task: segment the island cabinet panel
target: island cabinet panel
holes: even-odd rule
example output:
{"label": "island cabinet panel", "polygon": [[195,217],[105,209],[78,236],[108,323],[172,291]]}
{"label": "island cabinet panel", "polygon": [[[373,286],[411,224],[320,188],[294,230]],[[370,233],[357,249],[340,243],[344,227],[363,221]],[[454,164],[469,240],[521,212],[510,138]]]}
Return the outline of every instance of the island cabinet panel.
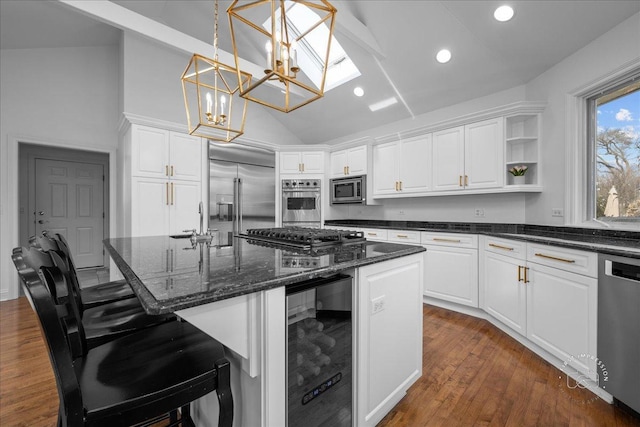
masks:
{"label": "island cabinet panel", "polygon": [[359,268],[356,293],[357,338],[356,353],[357,379],[357,396],[355,426],[375,426],[405,394],[407,389],[422,375],[422,301],[423,253],[409,256]]}

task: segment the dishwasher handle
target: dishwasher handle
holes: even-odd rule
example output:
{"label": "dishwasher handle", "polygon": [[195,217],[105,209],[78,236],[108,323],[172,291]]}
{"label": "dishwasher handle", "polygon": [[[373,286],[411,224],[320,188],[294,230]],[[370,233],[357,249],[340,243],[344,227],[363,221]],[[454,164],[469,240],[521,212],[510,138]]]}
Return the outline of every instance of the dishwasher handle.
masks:
{"label": "dishwasher handle", "polygon": [[635,281],[640,283],[640,266],[609,260],[605,260],[605,274],[608,276],[619,277]]}

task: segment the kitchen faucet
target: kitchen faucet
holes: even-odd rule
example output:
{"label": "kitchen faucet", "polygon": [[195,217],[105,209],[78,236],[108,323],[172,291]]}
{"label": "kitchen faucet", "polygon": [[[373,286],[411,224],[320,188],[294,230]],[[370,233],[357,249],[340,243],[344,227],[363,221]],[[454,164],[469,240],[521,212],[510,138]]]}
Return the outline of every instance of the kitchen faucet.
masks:
{"label": "kitchen faucet", "polygon": [[205,241],[209,243],[211,242],[213,236],[213,232],[217,231],[217,229],[207,229],[206,234],[204,231],[204,214],[203,203],[204,202],[200,201],[198,210],[200,217],[200,229],[199,234],[194,227],[194,229],[186,230],[182,230],[185,232],[191,232],[191,237],[192,243],[199,242],[203,242]]}

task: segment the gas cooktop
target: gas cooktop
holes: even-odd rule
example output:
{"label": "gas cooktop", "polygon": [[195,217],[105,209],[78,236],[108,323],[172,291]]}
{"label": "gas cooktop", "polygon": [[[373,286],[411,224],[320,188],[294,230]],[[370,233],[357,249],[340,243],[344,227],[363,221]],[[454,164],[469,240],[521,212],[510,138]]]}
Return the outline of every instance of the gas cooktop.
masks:
{"label": "gas cooktop", "polygon": [[242,236],[253,240],[304,249],[313,249],[365,242],[364,233],[359,231],[353,231],[322,229],[299,227],[283,227],[281,228],[247,229],[247,234]]}

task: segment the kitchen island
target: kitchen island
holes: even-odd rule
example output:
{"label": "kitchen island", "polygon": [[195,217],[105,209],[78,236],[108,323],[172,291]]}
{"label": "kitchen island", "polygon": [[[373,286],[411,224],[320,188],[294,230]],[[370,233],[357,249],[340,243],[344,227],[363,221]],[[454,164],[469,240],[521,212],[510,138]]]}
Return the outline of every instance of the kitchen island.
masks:
{"label": "kitchen island", "polygon": [[[287,286],[315,278],[345,273],[353,278],[353,361],[354,365],[353,424],[358,426],[375,425],[402,398],[409,386],[422,375],[422,291],[424,247],[381,242],[363,242],[310,250],[278,247],[236,237],[231,246],[219,246],[166,236],[106,239],[104,243],[116,265],[131,285],[147,311],[151,314],[173,312],[223,343],[232,365],[232,390],[235,402],[234,426],[286,426],[286,317],[285,292]],[[217,400],[208,396],[193,404],[193,416],[199,426],[215,425],[217,417]]]}

